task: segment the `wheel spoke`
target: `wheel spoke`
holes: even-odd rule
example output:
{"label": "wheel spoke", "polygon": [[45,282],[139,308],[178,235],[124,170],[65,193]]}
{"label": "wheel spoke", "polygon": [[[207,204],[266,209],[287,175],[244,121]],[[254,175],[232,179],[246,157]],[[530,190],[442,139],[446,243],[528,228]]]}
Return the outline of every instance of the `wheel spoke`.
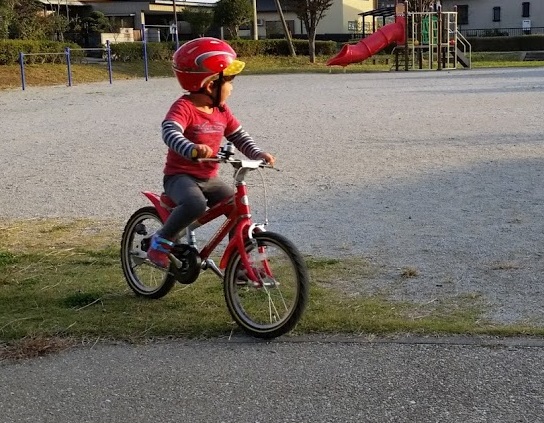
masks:
{"label": "wheel spoke", "polygon": [[255,236],[257,243],[250,243],[246,246],[253,272],[258,276],[259,284],[241,283],[237,275],[248,273],[243,268],[241,257],[236,253],[229,263],[225,275],[225,296],[229,310],[234,318],[241,327],[254,336],[268,338],[281,335],[289,330],[296,324],[306,304],[307,290],[307,275],[303,260],[294,246],[278,234],[263,233]]}
{"label": "wheel spoke", "polygon": [[124,230],[121,245],[121,260],[124,274],[128,284],[133,291],[137,294],[151,298],[159,298],[165,295],[171,289],[175,282],[172,276],[168,274],[165,270],[152,265],[147,258],[147,252],[151,235],[162,227],[162,222],[156,210],[152,207],[147,207],[139,210],[133,214],[127,223]]}

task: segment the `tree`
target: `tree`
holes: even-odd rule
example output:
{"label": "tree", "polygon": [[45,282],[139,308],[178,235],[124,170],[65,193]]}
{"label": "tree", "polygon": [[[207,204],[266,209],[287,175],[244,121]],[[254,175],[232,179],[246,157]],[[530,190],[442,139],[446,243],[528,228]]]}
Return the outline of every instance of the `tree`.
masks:
{"label": "tree", "polygon": [[202,37],[208,30],[212,24],[214,19],[214,15],[212,10],[208,9],[200,8],[187,8],[182,12],[183,19],[191,25],[192,34]]}
{"label": "tree", "polygon": [[102,12],[98,11],[92,11],[87,18],[82,19],[83,26],[91,33],[95,33],[114,32],[114,29],[112,23]]}
{"label": "tree", "polygon": [[40,39],[46,37],[42,25],[41,25],[39,13],[42,9],[41,4],[35,0],[0,0],[0,36],[16,39]]}
{"label": "tree", "polygon": [[332,6],[334,0],[284,0],[284,2],[289,8],[295,12],[297,16],[304,24],[308,37],[310,62],[315,64],[315,41],[317,26],[321,19],[325,16],[325,12]]}
{"label": "tree", "polygon": [[11,24],[15,18],[15,12],[14,10],[16,2],[15,0],[0,0],[0,39],[9,38],[9,29]]}
{"label": "tree", "polygon": [[67,18],[63,15],[56,13],[51,13],[50,15],[44,16],[39,17],[39,22],[41,26],[46,37],[54,39],[57,41],[64,41],[64,33],[68,30],[69,26],[69,22]]}
{"label": "tree", "polygon": [[253,15],[253,11],[252,6],[249,0],[219,0],[214,7],[214,22],[218,25],[226,28],[231,38],[238,38],[238,30],[240,26],[250,22]]}
{"label": "tree", "polygon": [[433,3],[433,0],[409,0],[408,7],[410,12],[421,12],[428,11],[429,9],[430,3]]}

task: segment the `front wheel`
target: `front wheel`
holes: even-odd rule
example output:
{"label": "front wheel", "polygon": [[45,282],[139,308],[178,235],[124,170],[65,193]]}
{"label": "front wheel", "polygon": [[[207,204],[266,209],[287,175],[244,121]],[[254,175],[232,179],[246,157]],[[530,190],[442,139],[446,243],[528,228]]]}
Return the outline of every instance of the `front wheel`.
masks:
{"label": "front wheel", "polygon": [[151,236],[162,227],[162,222],[157,211],[154,207],[145,207],[136,211],[129,219],[125,226],[121,242],[121,260],[123,272],[129,287],[138,295],[153,299],[157,299],[166,295],[172,288],[176,281],[174,277],[166,271],[158,268],[151,264],[147,258],[147,251],[150,244]]}
{"label": "front wheel", "polygon": [[254,233],[254,239],[246,242],[246,248],[252,268],[259,280],[254,282],[248,278],[239,253],[235,251],[227,264],[224,281],[224,293],[227,306],[232,317],[243,330],[255,337],[269,339],[280,336],[290,331],[298,322],[306,306],[309,288],[309,282],[306,265],[300,253],[292,243],[281,235],[269,232]]}

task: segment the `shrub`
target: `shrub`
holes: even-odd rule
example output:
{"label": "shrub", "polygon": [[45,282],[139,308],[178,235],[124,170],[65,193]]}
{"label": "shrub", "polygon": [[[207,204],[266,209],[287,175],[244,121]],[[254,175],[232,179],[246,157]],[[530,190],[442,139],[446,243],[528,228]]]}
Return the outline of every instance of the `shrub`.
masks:
{"label": "shrub", "polygon": [[[73,49],[77,49],[81,48],[77,44],[48,41],[18,40],[0,40],[0,65],[16,64],[19,63],[19,56],[20,52],[33,55],[25,56],[25,63],[29,64],[38,63],[58,63],[65,62],[64,52],[66,47]],[[71,54],[75,57],[80,56],[84,53],[80,50],[75,50]]]}
{"label": "shrub", "polygon": [[[275,39],[253,40],[238,39],[228,41],[240,57],[248,57],[262,55],[286,56],[290,55],[289,46],[286,39]],[[117,43],[111,45],[112,59],[116,61],[121,61],[125,62],[142,60],[143,56],[143,44],[138,43]],[[172,42],[164,42],[160,43],[147,43],[147,51],[148,59],[152,61],[157,60],[170,60],[175,50],[175,44]],[[316,41],[316,54],[321,55],[331,55],[336,53],[336,43],[332,41]],[[293,40],[293,44],[297,55],[309,55],[309,48],[307,40]]]}
{"label": "shrub", "polygon": [[[287,39],[265,39],[263,40],[231,40],[229,43],[241,57],[261,55],[286,56],[290,55],[289,45]],[[332,41],[315,41],[316,55],[331,55],[336,53],[336,43]],[[301,55],[309,55],[309,45],[307,40],[302,40],[294,39],[293,44],[296,54]]]}
{"label": "shrub", "polygon": [[[112,56],[112,60],[126,62],[143,60],[143,43],[136,42],[134,43],[118,43],[110,45]],[[161,43],[155,42],[149,42],[147,45],[147,52],[148,60],[154,61],[157,60],[171,60],[175,48],[175,44],[171,42],[165,42]]]}
{"label": "shrub", "polygon": [[522,36],[517,36],[507,37],[503,36],[489,37],[472,37],[467,39],[471,44],[472,50],[476,52],[497,51],[535,51],[544,50],[544,35],[524,35]]}

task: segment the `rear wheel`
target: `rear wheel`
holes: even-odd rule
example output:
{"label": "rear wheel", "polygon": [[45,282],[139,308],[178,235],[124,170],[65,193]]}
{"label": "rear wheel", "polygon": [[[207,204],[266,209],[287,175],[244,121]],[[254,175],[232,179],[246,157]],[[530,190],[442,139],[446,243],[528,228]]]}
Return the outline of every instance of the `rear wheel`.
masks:
{"label": "rear wheel", "polygon": [[268,339],[283,335],[291,330],[298,322],[306,306],[308,297],[309,283],[306,266],[301,255],[293,244],[283,236],[269,232],[254,233],[254,240],[248,240],[246,247],[252,268],[259,280],[254,282],[248,278],[239,253],[235,252],[230,259],[226,269],[224,283],[224,294],[229,312],[240,327],[249,334],[256,337]]}
{"label": "rear wheel", "polygon": [[154,207],[145,207],[136,211],[130,218],[125,226],[121,242],[121,260],[123,272],[129,286],[137,295],[153,299],[157,299],[166,295],[172,288],[176,282],[175,278],[165,270],[155,267],[147,258],[147,253],[152,235],[161,228],[163,224],[158,213]]}

